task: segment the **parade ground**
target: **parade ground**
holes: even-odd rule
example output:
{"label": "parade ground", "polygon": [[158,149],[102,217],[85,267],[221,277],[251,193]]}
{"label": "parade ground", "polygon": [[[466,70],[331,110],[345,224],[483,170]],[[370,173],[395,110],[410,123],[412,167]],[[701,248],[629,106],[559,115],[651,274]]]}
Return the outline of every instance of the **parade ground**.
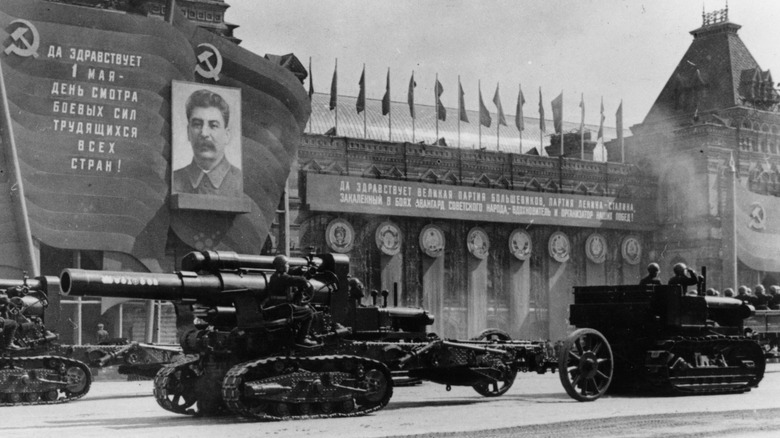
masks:
{"label": "parade ground", "polygon": [[305,420],[281,422],[249,422],[236,417],[205,418],[172,414],[159,407],[152,396],[152,382],[107,380],[99,375],[89,393],[79,401],[57,405],[4,407],[0,436],[19,438],[101,437],[106,438],[135,437],[197,438],[202,437],[335,437],[344,438],[416,436],[425,437],[542,437],[546,436],[687,437],[772,437],[780,433],[780,364],[770,363],[759,387],[745,394],[678,397],[606,396],[593,402],[581,403],[568,398],[556,374],[520,373],[512,388],[501,398],[484,398],[468,387],[454,387],[448,392],[444,386],[432,383],[396,388],[392,400],[386,408],[370,415],[354,418]]}

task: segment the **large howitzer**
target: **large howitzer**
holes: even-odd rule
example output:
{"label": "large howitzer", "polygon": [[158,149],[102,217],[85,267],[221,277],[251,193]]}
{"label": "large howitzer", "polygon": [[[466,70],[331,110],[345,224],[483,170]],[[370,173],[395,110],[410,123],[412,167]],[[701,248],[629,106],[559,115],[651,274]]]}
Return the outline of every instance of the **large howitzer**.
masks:
{"label": "large howitzer", "polygon": [[[174,301],[179,319],[193,321],[180,329],[179,340],[185,357],[162,368],[155,377],[154,394],[159,405],[174,413],[191,414],[212,415],[226,410],[252,419],[277,419],[360,415],[379,410],[387,404],[392,394],[392,379],[389,369],[382,363],[358,354],[330,354],[323,348],[301,348],[294,343],[295,322],[293,305],[280,304],[269,309],[260,305],[267,300],[271,272],[250,265],[226,266],[218,270],[206,270],[204,262],[213,258],[227,260],[232,253],[205,252],[188,254],[181,262],[184,270],[171,274],[96,271],[65,269],[61,276],[62,291],[67,295],[136,298]],[[305,273],[311,287],[302,301],[329,300],[340,285],[346,290],[348,260],[345,256],[329,254],[307,260]],[[321,325],[317,335],[322,339],[337,339],[345,331],[333,325]],[[264,267],[273,260],[264,258],[260,260]],[[334,306],[334,314],[342,309]]]}
{"label": "large howitzer", "polygon": [[[67,294],[174,300],[180,319],[196,320],[200,324],[179,330],[182,349],[191,359],[163,368],[155,379],[155,395],[162,408],[187,414],[195,403],[200,411],[217,411],[222,404],[235,412],[252,417],[331,416],[335,406],[342,406],[340,415],[351,415],[381,408],[389,399],[392,383],[388,368],[406,378],[431,380],[448,386],[471,386],[483,396],[503,395],[512,385],[518,371],[543,371],[555,365],[549,359],[545,342],[513,341],[503,332],[490,330],[469,341],[441,339],[424,331],[433,320],[423,309],[359,305],[360,283],[349,276],[347,256],[325,255],[289,259],[291,272],[306,277],[311,287],[306,300],[317,311],[312,330],[321,343],[317,348],[295,350],[288,321],[292,318],[267,320],[258,303],[264,297],[273,269],[273,257],[208,251],[190,253],[181,260],[183,271],[172,274],[156,274],[71,270],[62,271],[62,288]],[[281,370],[305,367],[313,358],[326,363],[318,369],[362,369],[357,376],[337,376],[351,379],[350,385],[339,383],[341,400],[291,395],[292,384],[277,383]],[[335,379],[310,372],[309,379],[296,377],[295,385],[307,389]]]}
{"label": "large howitzer", "polygon": [[92,379],[90,369],[82,362],[70,357],[63,347],[55,343],[59,337],[45,328],[44,321],[44,312],[49,303],[47,295],[59,287],[58,277],[43,277],[29,278],[25,276],[22,280],[8,279],[0,279],[0,330],[3,341],[0,345],[0,405],[60,403],[81,398],[89,391]]}
{"label": "large howitzer", "polygon": [[[323,348],[333,354],[353,354],[366,356],[383,362],[392,370],[396,384],[427,380],[450,386],[470,386],[485,397],[503,395],[513,384],[518,371],[533,371],[542,373],[556,366],[546,342],[536,341],[512,340],[507,333],[496,329],[487,329],[471,340],[456,340],[442,339],[425,329],[433,323],[433,316],[421,308],[398,307],[397,292],[393,292],[393,306],[388,306],[389,292],[383,291],[380,306],[377,293],[372,293],[373,306],[362,305],[363,287],[358,280],[349,276],[347,260],[341,265],[326,263],[321,257],[312,256],[304,258],[289,258],[292,271],[305,276],[316,285],[311,303],[318,311],[320,328],[348,326],[350,330],[338,338],[323,337]],[[192,252],[182,260],[182,268],[190,270],[208,272],[215,274],[244,269],[272,273],[274,256],[245,255],[228,252]]]}
{"label": "large howitzer", "polygon": [[766,362],[760,346],[753,340],[744,336],[743,323],[753,312],[752,307],[732,298],[703,296],[704,286],[699,284],[699,295],[687,295],[679,285],[637,286],[591,286],[574,288],[574,303],[570,307],[570,323],[578,327],[565,341],[559,357],[560,375],[563,385],[572,397],[584,401],[596,399],[608,390],[638,392],[650,391],[682,395],[743,392],[757,386],[763,377]]}

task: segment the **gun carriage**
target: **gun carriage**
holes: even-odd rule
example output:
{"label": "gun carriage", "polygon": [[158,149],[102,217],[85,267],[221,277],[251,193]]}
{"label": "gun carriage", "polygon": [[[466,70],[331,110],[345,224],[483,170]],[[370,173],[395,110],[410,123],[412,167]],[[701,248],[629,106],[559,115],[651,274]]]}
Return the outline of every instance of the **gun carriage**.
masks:
{"label": "gun carriage", "polygon": [[158,403],[167,410],[182,414],[194,413],[213,414],[225,409],[247,417],[262,419],[277,419],[360,415],[380,409],[390,400],[393,386],[392,370],[408,377],[429,380],[449,386],[470,386],[484,396],[502,396],[512,385],[518,371],[543,371],[555,365],[547,357],[544,342],[513,341],[502,331],[488,330],[474,340],[462,341],[442,339],[425,331],[434,319],[422,309],[387,307],[386,294],[383,307],[359,305],[361,284],[349,275],[349,259],[340,253],[289,259],[291,272],[305,277],[310,286],[301,300],[316,310],[312,331],[319,345],[302,349],[294,343],[292,316],[269,318],[267,310],[260,305],[267,291],[274,257],[211,251],[190,253],[182,259],[182,271],[170,274],[94,271],[67,269],[60,275],[64,294],[166,300],[174,301],[179,320],[193,320],[189,327],[179,327],[181,345],[186,358],[164,367],[156,376],[154,392]]}
{"label": "gun carriage", "polygon": [[0,279],[0,288],[4,296],[0,306],[0,326],[4,343],[0,344],[0,406],[24,404],[49,404],[66,402],[81,398],[89,391],[92,379],[89,367],[82,362],[71,357],[66,348],[56,344],[57,335],[47,330],[44,324],[44,312],[49,303],[47,294],[50,289],[57,289],[59,281],[56,277],[43,277],[29,278],[25,277],[21,280]]}
{"label": "gun carriage", "polygon": [[559,357],[560,378],[569,396],[582,401],[595,400],[607,391],[656,392],[682,395],[743,392],[757,386],[763,377],[766,363],[762,349],[755,341],[744,336],[744,320],[753,314],[753,308],[736,299],[703,295],[704,284],[699,284],[697,295],[687,295],[681,286],[591,286],[574,288],[574,303],[570,307],[570,323],[578,328],[565,341]]}

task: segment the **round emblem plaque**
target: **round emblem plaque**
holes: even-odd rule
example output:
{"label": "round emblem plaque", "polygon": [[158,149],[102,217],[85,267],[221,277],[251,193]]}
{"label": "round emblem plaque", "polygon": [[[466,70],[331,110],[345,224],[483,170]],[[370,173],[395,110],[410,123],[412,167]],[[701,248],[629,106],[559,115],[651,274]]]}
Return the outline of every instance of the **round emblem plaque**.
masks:
{"label": "round emblem plaque", "polygon": [[553,233],[549,240],[548,248],[550,256],[555,260],[561,263],[568,261],[570,256],[570,243],[568,238],[565,233],[559,231]]}
{"label": "round emblem plaque", "polygon": [[437,258],[443,255],[445,246],[444,232],[437,226],[433,225],[426,225],[421,231],[419,237],[419,244],[422,251],[430,257]]}
{"label": "round emblem plaque", "polygon": [[474,227],[469,232],[467,236],[467,246],[470,253],[475,257],[479,259],[485,259],[489,252],[489,239],[487,233],[482,228]]}
{"label": "round emblem plaque", "polygon": [[606,258],[607,246],[606,239],[601,235],[597,233],[593,233],[587,238],[585,246],[586,252],[586,256],[593,262],[599,264],[604,263]]}
{"label": "round emblem plaque", "polygon": [[375,238],[377,246],[384,254],[391,256],[398,254],[401,248],[402,236],[401,232],[397,225],[391,222],[384,222],[376,229]]}
{"label": "round emblem plaque", "polygon": [[632,265],[636,265],[640,262],[642,253],[642,249],[641,244],[637,238],[633,236],[627,236],[623,241],[621,247],[622,256],[626,262]]}
{"label": "round emblem plaque", "polygon": [[331,250],[340,253],[347,253],[353,248],[354,242],[354,232],[353,228],[349,222],[340,218],[338,218],[331,221],[326,228],[326,241]]}
{"label": "round emblem plaque", "polygon": [[516,229],[511,234],[508,240],[509,249],[510,253],[519,260],[523,261],[529,259],[532,249],[532,243],[530,235],[524,230],[520,229]]}

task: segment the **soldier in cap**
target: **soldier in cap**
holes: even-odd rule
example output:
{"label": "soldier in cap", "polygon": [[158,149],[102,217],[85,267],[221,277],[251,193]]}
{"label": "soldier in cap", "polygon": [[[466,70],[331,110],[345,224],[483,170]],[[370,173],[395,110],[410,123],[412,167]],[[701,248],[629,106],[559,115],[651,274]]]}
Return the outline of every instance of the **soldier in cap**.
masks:
{"label": "soldier in cap", "polygon": [[0,291],[0,351],[5,350],[14,350],[19,348],[13,343],[18,326],[18,324],[11,314],[11,307],[12,305],[8,296],[4,291]]}
{"label": "soldier in cap", "polygon": [[678,285],[682,287],[684,293],[686,293],[688,286],[697,285],[698,283],[698,278],[695,271],[689,268],[683,263],[676,263],[673,268],[674,275],[668,282],[669,285]]}
{"label": "soldier in cap", "polygon": [[268,285],[268,295],[260,306],[264,306],[268,303],[273,304],[265,309],[271,311],[274,307],[278,308],[284,305],[292,306],[294,322],[298,325],[295,341],[297,345],[304,347],[310,347],[318,345],[309,335],[314,311],[306,303],[302,302],[304,290],[308,290],[311,297],[311,284],[302,276],[289,274],[289,260],[284,254],[275,257],[272,263],[275,271],[270,277]]}
{"label": "soldier in cap", "polygon": [[660,270],[659,264],[652,262],[647,267],[648,275],[641,279],[639,284],[644,286],[653,285],[661,285],[661,281],[658,277]]}

